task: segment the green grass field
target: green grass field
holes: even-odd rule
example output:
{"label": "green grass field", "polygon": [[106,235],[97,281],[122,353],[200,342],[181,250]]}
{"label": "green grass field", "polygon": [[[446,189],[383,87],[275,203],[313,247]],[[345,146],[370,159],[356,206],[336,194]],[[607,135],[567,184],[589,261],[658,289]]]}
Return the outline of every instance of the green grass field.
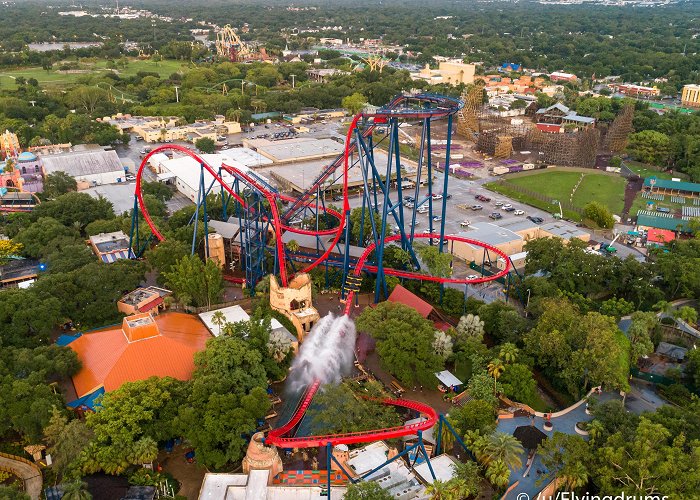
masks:
{"label": "green grass field", "polygon": [[[81,63],[81,69],[87,71],[83,73],[62,73],[54,69],[48,72],[40,67],[30,67],[4,71],[0,71],[0,89],[16,89],[15,78],[22,76],[27,79],[34,78],[44,87],[55,87],[68,86],[74,84],[82,78],[108,71],[106,67],[107,61],[98,61],[94,63]],[[158,73],[162,78],[166,78],[171,74],[187,68],[190,63],[183,63],[179,61],[165,60],[158,62],[148,60],[130,59],[126,68],[117,69],[117,74],[121,76],[132,76],[141,71],[145,71]]]}
{"label": "green grass field", "polygon": [[[509,184],[523,187],[560,201],[570,202],[575,206],[582,209],[590,201],[598,201],[610,208],[613,213],[620,214],[624,207],[625,179],[597,173],[584,173],[584,178],[571,200],[571,192],[581,176],[581,172],[553,171],[546,171],[539,173],[514,177],[505,177],[505,185],[497,182],[486,184],[487,188],[531,205],[551,212],[555,210],[555,206],[509,188]],[[564,217],[579,220],[581,216],[565,210]]]}
{"label": "green grass field", "polygon": [[625,165],[634,172],[642,178],[655,177],[659,179],[664,179],[669,180],[674,177],[678,176],[667,172],[663,172],[653,167],[639,162],[633,161],[625,161]]}

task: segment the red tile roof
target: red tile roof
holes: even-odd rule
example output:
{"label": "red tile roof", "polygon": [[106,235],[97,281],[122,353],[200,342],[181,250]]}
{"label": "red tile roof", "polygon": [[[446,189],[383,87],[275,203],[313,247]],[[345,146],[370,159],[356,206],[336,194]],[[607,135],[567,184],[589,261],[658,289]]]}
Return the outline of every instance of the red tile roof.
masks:
{"label": "red tile roof", "polygon": [[414,309],[426,319],[433,312],[434,308],[430,304],[414,294],[400,285],[397,285],[388,298],[388,301],[396,303],[401,303]]}
{"label": "red tile roof", "polygon": [[139,309],[140,312],[147,312],[153,309],[163,303],[163,298],[159,296]]}
{"label": "red tile roof", "polygon": [[121,328],[106,329],[83,335],[69,345],[77,354],[82,363],[82,368],[72,379],[79,398],[103,386],[106,392],[115,390],[126,382],[143,380],[153,376],[163,377],[168,376],[181,380],[189,380],[194,370],[194,354],[205,349],[206,341],[212,337],[205,326],[197,317],[186,314],[170,312],[154,317],[159,330],[159,335],[130,342]]}
{"label": "red tile roof", "polygon": [[650,228],[647,233],[647,242],[664,244],[672,241],[676,239],[676,235],[674,231],[654,228]]}

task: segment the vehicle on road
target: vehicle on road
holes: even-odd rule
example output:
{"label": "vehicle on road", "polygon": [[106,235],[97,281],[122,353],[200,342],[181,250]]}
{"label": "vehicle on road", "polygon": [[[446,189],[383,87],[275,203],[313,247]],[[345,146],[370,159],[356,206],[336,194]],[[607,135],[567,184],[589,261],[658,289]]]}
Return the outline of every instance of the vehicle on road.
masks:
{"label": "vehicle on road", "polygon": [[467,279],[470,280],[478,279],[480,277],[477,275],[472,274],[467,276]]}
{"label": "vehicle on road", "polygon": [[442,217],[438,215],[436,215],[432,217],[433,221],[441,221],[442,219]]}
{"label": "vehicle on road", "polygon": [[469,220],[465,220],[461,222],[460,221],[460,226],[463,227],[467,227],[472,224],[471,223]]}
{"label": "vehicle on road", "polygon": [[126,174],[125,177],[126,181],[130,181],[129,182],[137,180],[136,179],[136,177],[132,174]]}

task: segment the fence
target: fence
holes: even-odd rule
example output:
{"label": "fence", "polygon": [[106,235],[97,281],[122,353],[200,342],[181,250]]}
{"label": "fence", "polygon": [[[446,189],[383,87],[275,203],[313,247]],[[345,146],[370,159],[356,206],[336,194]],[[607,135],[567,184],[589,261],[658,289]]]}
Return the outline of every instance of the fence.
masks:
{"label": "fence", "polygon": [[674,196],[670,196],[671,203],[672,202],[680,204],[684,204],[686,203],[686,199],[684,197]]}
{"label": "fence", "polygon": [[682,216],[686,217],[700,217],[700,207],[696,206],[691,207],[689,206],[685,206],[683,207],[682,208]]}
{"label": "fence", "polygon": [[[650,193],[646,191],[642,191],[642,196],[643,198],[657,201],[664,201],[666,197],[662,194],[656,194]],[[673,196],[672,199],[673,201]]]}
{"label": "fence", "polygon": [[[556,200],[543,194],[515,184],[510,183],[504,179],[499,179],[497,183],[512,190],[552,205],[557,206],[554,202]],[[563,210],[574,212],[583,218],[584,210],[571,203],[560,200],[561,206]]]}

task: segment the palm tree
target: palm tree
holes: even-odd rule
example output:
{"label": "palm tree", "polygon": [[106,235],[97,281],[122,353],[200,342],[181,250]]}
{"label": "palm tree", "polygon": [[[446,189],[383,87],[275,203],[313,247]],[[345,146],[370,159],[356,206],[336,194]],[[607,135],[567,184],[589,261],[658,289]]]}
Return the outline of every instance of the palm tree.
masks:
{"label": "palm tree", "polygon": [[62,498],[66,500],[92,500],[92,495],[87,489],[87,483],[79,479],[74,481],[67,483],[62,484],[63,494]]}
{"label": "palm tree", "polygon": [[486,461],[489,465],[494,462],[502,462],[508,467],[512,469],[519,469],[522,465],[522,456],[524,449],[522,445],[513,435],[501,432],[497,432],[489,436],[484,450]]}
{"label": "palm tree", "polygon": [[503,362],[499,359],[495,357],[488,365],[488,374],[494,378],[494,394],[496,394],[497,388],[497,381],[503,372],[505,368]]}
{"label": "palm tree", "polygon": [[437,452],[441,452],[439,451],[450,453],[453,447],[456,440],[454,435],[446,424],[443,424],[441,428],[440,440],[441,442],[441,450],[437,450]]}
{"label": "palm tree", "polygon": [[500,358],[503,359],[506,364],[514,363],[519,353],[519,349],[515,345],[511,343],[506,343],[501,346],[499,353]]}
{"label": "palm tree", "polygon": [[568,490],[571,491],[584,486],[589,482],[589,476],[587,468],[584,464],[580,462],[575,463],[566,468],[569,469],[566,474],[561,474],[560,476]]}
{"label": "palm tree", "polygon": [[286,245],[287,250],[293,253],[297,252],[298,251],[300,247],[299,243],[295,240],[290,240]]}
{"label": "palm tree", "polygon": [[504,462],[500,461],[495,461],[489,465],[486,471],[485,475],[488,480],[495,486],[499,488],[504,488],[508,486],[509,482],[510,475],[510,471]]}
{"label": "palm tree", "polygon": [[225,314],[219,310],[214,313],[211,320],[213,324],[217,325],[219,329],[219,336],[220,336],[222,332],[222,327],[227,323]]}
{"label": "palm tree", "polygon": [[595,443],[599,439],[600,439],[602,435],[605,430],[605,428],[602,422],[598,420],[592,420],[588,425],[588,431],[591,443]]}
{"label": "palm tree", "polygon": [[441,480],[436,480],[426,488],[426,493],[430,495],[430,500],[448,500],[448,490],[447,483]]}

